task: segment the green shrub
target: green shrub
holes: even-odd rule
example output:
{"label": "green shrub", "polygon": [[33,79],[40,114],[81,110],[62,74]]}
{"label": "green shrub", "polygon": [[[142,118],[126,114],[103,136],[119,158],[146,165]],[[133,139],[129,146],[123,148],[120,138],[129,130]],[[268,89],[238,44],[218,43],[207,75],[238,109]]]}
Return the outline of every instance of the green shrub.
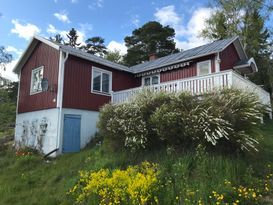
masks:
{"label": "green shrub", "polygon": [[161,92],[155,93],[147,91],[140,93],[132,102],[114,105],[106,105],[101,111],[98,126],[103,136],[117,147],[125,147],[132,151],[154,148],[160,145],[165,145],[178,147],[182,149],[186,147],[195,147],[201,144],[208,149],[225,150],[232,152],[236,150],[257,150],[257,146],[259,141],[259,126],[263,115],[264,107],[259,102],[257,97],[253,94],[231,89],[226,89],[201,96],[193,96],[188,93],[165,93]]}

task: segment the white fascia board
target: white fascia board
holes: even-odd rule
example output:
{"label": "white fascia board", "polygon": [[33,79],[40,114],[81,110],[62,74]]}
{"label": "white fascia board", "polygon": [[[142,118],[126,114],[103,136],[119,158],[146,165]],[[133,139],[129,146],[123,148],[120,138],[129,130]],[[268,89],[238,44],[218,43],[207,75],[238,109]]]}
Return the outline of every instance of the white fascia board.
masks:
{"label": "white fascia board", "polygon": [[15,66],[13,70],[13,72],[18,74],[28,58],[29,58],[34,49],[38,43],[39,41],[46,44],[47,45],[58,50],[59,50],[59,45],[56,44],[52,42],[51,41],[44,38],[37,36],[35,36],[31,38],[27,47],[23,53]]}

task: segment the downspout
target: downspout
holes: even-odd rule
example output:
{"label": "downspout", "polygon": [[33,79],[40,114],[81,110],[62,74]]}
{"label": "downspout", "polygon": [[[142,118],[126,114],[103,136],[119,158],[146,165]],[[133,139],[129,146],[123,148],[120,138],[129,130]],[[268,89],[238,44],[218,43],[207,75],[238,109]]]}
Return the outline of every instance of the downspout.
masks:
{"label": "downspout", "polygon": [[65,65],[67,58],[68,60],[69,53],[67,52],[60,51],[60,58],[59,67],[58,90],[57,107],[59,108],[58,111],[58,118],[57,131],[56,152],[57,150],[60,154],[61,153],[60,148],[60,136],[62,132],[61,133],[61,129],[62,121],[61,123],[62,117],[62,111],[63,101],[64,77]]}

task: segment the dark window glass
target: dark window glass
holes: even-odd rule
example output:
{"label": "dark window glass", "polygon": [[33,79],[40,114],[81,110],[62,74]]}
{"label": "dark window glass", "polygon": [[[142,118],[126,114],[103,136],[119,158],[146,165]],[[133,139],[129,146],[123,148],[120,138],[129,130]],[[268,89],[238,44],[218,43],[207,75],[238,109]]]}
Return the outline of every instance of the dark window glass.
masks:
{"label": "dark window glass", "polygon": [[94,75],[93,78],[93,90],[95,91],[99,91],[100,93],[101,89],[101,73],[96,71],[94,71],[93,74]]}
{"label": "dark window glass", "polygon": [[109,93],[110,78],[109,74],[103,73],[102,76],[102,92]]}

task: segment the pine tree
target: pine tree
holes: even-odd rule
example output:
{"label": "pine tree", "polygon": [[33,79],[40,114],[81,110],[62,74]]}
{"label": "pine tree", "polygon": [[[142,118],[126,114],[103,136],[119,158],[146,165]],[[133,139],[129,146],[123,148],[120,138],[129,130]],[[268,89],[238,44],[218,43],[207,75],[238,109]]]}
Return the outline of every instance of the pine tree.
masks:
{"label": "pine tree", "polygon": [[61,35],[60,34],[56,34],[54,37],[50,37],[50,40],[57,43],[62,44],[64,44],[64,41]]}
{"label": "pine tree", "polygon": [[77,31],[73,28],[72,28],[67,35],[67,38],[70,40],[66,43],[64,44],[67,45],[68,45],[74,48],[78,47],[80,44],[81,43],[77,43],[77,40],[79,36],[77,35]]}
{"label": "pine tree", "polygon": [[11,62],[12,58],[12,55],[6,52],[4,47],[2,46],[0,46],[0,75],[1,73],[2,68],[4,71],[6,67],[6,64]]}
{"label": "pine tree", "polygon": [[180,50],[176,49],[174,39],[175,33],[174,29],[167,26],[163,27],[160,23],[155,21],[152,21],[145,24],[140,28],[134,30],[131,35],[124,38],[127,48],[127,53],[124,57],[125,63],[130,66],[141,63],[148,60],[149,54],[155,54],[159,57],[162,57],[178,51]]}
{"label": "pine tree", "polygon": [[106,54],[107,54],[107,49],[105,45],[104,44],[104,39],[102,37],[96,36],[91,38],[90,38],[85,41],[86,45],[81,47],[81,49],[85,50],[86,52],[94,55],[96,54],[102,57]]}

